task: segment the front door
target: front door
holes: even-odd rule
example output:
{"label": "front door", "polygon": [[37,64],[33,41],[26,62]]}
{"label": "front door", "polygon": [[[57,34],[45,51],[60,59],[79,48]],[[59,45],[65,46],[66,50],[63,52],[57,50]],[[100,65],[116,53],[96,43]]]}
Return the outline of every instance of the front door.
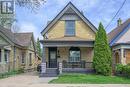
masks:
{"label": "front door", "polygon": [[49,48],[49,68],[57,68],[57,48],[56,47],[53,47]]}

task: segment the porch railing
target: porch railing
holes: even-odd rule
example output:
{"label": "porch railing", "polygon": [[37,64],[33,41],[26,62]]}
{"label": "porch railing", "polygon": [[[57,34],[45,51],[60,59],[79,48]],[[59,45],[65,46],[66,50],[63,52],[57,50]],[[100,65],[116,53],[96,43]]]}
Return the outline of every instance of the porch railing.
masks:
{"label": "porch railing", "polygon": [[77,62],[71,62],[63,61],[62,64],[63,64],[63,68],[92,68],[92,62],[87,62],[83,61]]}

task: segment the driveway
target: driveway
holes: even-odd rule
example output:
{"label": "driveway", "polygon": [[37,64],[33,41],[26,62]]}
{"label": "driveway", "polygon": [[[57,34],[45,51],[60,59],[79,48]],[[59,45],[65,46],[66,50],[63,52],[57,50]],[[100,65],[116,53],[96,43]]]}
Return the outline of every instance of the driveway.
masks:
{"label": "driveway", "polygon": [[75,84],[48,84],[49,81],[53,79],[55,79],[58,77],[53,77],[39,78],[37,73],[36,72],[32,72],[30,73],[26,73],[19,75],[18,75],[11,77],[3,79],[0,80],[0,87],[126,87],[130,87],[130,85],[122,84],[115,84],[117,85],[111,84],[106,84],[108,85],[100,84],[78,84],[75,86]]}
{"label": "driveway", "polygon": [[35,72],[28,72],[30,73],[26,73],[18,75],[3,79],[0,80],[0,87],[30,87],[31,85],[38,84],[46,84],[53,79],[56,79],[56,77],[49,77],[43,78],[39,78],[38,74]]}

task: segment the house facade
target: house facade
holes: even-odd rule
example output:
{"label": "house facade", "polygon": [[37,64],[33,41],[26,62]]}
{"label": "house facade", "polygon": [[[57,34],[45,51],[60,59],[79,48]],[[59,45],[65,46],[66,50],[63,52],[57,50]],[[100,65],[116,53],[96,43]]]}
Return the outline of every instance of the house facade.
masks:
{"label": "house facade", "polygon": [[[41,42],[43,45],[43,52],[42,65],[41,63],[42,70],[40,76],[55,76],[61,73],[66,72],[76,72],[85,73],[92,72],[94,71],[92,66],[94,50],[95,35],[97,31],[97,30],[93,24],[87,19],[81,11],[79,11],[71,2],[67,4],[63,9],[53,20],[48,23],[41,33],[43,37],[43,41],[42,39]],[[112,64],[114,68],[116,64],[120,63],[125,65],[130,63],[130,19],[129,19],[123,23],[122,22],[120,18],[118,21],[118,26],[109,33],[108,34],[108,39],[112,52]]]}
{"label": "house facade", "polygon": [[97,31],[96,27],[87,19],[81,11],[79,11],[70,1],[64,8],[53,20],[49,22],[45,28],[41,33],[42,33],[43,39],[41,42],[43,45],[43,52],[42,69],[41,76],[55,76],[59,73],[66,72],[89,72],[93,71],[92,64],[93,58],[93,54],[94,50],[93,50],[95,38],[95,35]]}
{"label": "house facade", "polygon": [[0,27],[0,73],[9,72],[7,71],[16,70],[21,68],[25,68],[23,69],[28,70],[33,69],[37,67],[37,65],[38,57],[37,59],[35,48],[36,50],[35,43],[33,36],[33,33],[12,33],[11,30],[4,28],[1,26]]}
{"label": "house facade", "polygon": [[123,24],[121,19],[120,18],[118,21],[118,26],[109,33],[108,32],[108,37],[110,45],[112,49],[112,56],[113,62],[113,66],[116,64],[121,63],[119,64],[123,64],[125,65],[130,63],[130,19],[126,20]]}

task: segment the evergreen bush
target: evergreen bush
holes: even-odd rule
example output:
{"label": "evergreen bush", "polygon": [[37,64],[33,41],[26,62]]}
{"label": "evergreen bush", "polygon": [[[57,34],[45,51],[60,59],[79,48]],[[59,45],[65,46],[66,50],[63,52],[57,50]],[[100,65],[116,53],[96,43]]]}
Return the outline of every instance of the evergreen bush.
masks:
{"label": "evergreen bush", "polygon": [[96,34],[94,48],[94,53],[93,62],[93,66],[97,74],[107,75],[111,75],[112,69],[112,61],[111,54],[111,50],[108,43],[107,36],[106,32],[102,24],[103,23],[100,23],[98,28],[98,32]]}

